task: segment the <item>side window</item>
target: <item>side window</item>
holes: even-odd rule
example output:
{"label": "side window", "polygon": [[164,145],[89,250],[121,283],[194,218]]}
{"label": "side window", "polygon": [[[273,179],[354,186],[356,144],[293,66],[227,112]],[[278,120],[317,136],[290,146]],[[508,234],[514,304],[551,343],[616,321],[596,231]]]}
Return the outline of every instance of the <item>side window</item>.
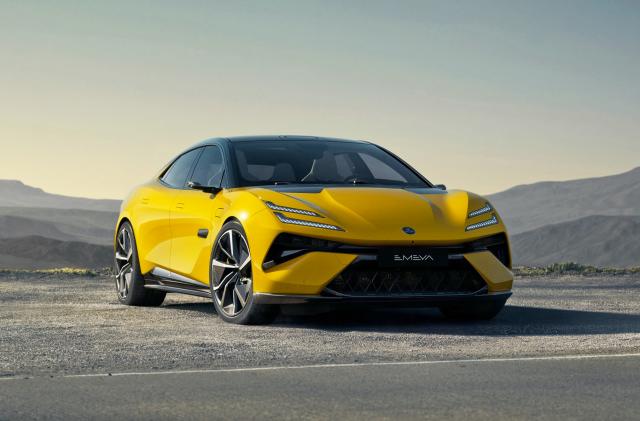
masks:
{"label": "side window", "polygon": [[174,162],[164,174],[161,178],[162,181],[168,185],[175,188],[183,188],[185,185],[191,169],[193,166],[194,162],[200,153],[202,149],[196,149],[184,154],[174,161]]}
{"label": "side window", "polygon": [[196,182],[203,186],[219,186],[222,180],[224,171],[223,158],[219,147],[215,146],[207,146],[199,158],[194,171],[191,181]]}

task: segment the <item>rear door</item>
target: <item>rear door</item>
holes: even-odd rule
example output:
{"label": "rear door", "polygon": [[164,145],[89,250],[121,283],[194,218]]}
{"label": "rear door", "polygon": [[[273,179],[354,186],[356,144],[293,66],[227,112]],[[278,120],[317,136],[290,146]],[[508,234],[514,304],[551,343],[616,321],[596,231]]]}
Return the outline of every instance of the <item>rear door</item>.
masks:
{"label": "rear door", "polygon": [[216,209],[224,207],[221,193],[216,194],[208,193],[188,187],[189,182],[197,183],[202,186],[220,187],[225,170],[222,152],[219,146],[212,145],[205,147],[186,183],[185,188],[177,193],[171,215],[172,238],[171,251],[171,271],[179,275],[207,284],[209,283],[209,262],[214,239],[219,228],[220,218],[215,217]]}

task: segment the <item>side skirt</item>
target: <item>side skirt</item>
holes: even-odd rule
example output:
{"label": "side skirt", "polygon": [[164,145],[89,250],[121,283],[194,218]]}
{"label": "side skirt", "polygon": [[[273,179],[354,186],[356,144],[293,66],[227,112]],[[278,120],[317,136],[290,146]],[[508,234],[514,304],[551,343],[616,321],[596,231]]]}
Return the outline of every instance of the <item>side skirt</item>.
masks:
{"label": "side skirt", "polygon": [[179,293],[207,298],[211,298],[209,286],[200,282],[178,275],[166,270],[158,268],[154,268],[145,278],[145,288],[163,291],[170,293]]}

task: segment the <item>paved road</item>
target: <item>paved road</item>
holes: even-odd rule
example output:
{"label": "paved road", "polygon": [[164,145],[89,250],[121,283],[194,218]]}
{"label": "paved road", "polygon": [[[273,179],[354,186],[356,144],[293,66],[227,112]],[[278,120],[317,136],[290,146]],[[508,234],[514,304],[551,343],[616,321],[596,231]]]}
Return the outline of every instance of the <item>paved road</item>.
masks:
{"label": "paved road", "polygon": [[[535,278],[518,279],[513,299],[495,321],[474,323],[448,322],[431,310],[384,310],[346,315],[282,316],[271,326],[233,326],[220,321],[207,300],[173,295],[161,308],[134,308],[117,305],[110,280],[98,278],[4,277],[0,278],[0,419],[43,418],[110,418],[119,414],[131,418],[170,418],[181,415],[198,418],[276,416],[329,418],[333,415],[392,417],[439,416],[462,418],[516,417],[520,416],[622,418],[639,409],[640,395],[637,379],[640,367],[639,356],[550,359],[570,355],[640,354],[640,276]],[[424,364],[424,361],[458,360],[463,362]],[[163,375],[159,372],[185,370],[189,373]],[[251,367],[274,367],[278,369],[255,371]],[[323,366],[314,368],[285,368],[310,365]],[[474,361],[500,358],[506,361]],[[103,377],[104,373],[127,374]],[[376,365],[401,362],[405,365]],[[96,377],[67,377],[89,374]]]}
{"label": "paved road", "polygon": [[640,409],[637,375],[640,371],[640,354],[633,356],[602,357],[596,358],[524,359],[421,363],[311,367],[177,373],[134,374],[92,377],[56,377],[48,379],[13,379],[0,381],[3,404],[0,408],[0,419],[14,419],[29,417],[67,420],[82,419],[247,419],[266,418],[289,419],[389,419],[393,418],[474,419],[637,419]]}

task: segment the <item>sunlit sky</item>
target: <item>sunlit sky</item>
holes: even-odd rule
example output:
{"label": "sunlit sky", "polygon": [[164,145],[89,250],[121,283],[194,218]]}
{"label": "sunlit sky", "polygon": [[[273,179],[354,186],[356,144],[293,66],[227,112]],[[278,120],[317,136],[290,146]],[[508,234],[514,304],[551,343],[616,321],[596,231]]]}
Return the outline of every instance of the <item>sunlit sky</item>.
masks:
{"label": "sunlit sky", "polygon": [[386,1],[102,1],[6,1],[0,3],[0,179],[17,179],[54,193],[119,199],[134,186],[150,178],[165,162],[182,149],[207,137],[254,134],[309,134],[372,140],[392,150],[407,160],[432,181],[482,193],[496,192],[517,184],[605,175],[625,171],[640,165],[640,1]]}

